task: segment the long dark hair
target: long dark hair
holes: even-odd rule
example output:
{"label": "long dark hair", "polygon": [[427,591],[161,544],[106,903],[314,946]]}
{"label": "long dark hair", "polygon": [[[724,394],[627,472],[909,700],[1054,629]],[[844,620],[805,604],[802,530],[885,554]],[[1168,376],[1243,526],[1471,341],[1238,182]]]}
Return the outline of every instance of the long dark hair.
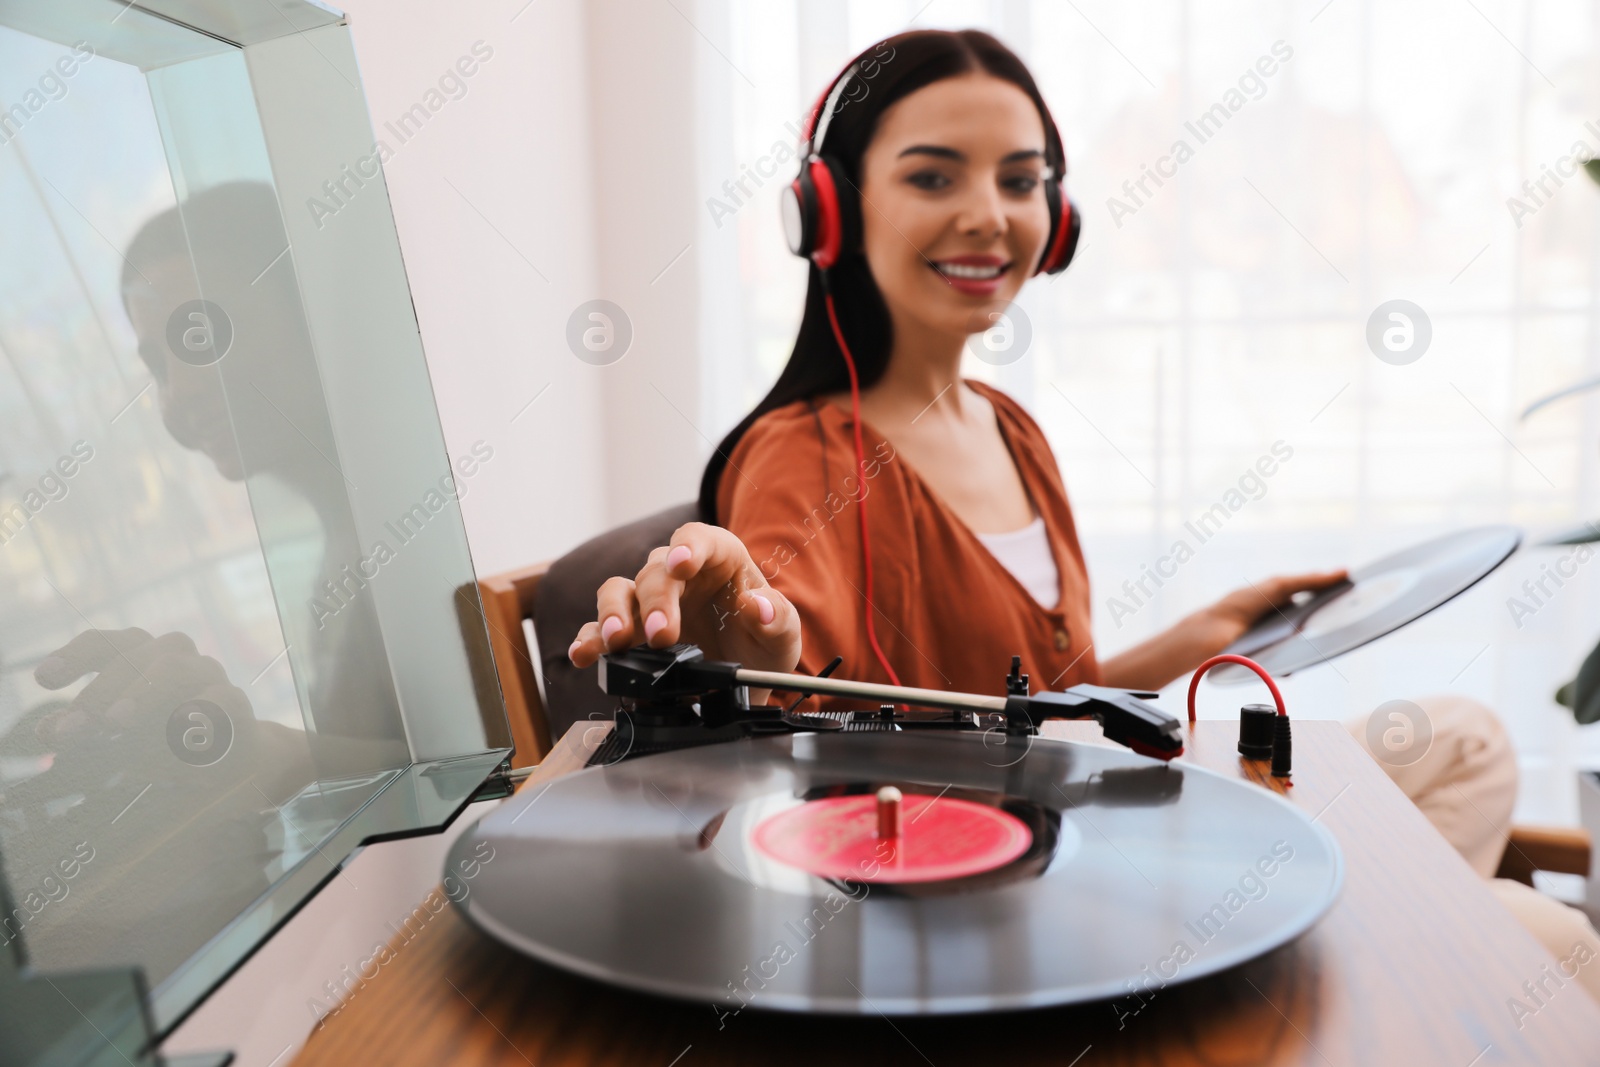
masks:
{"label": "long dark hair", "polygon": [[[852,63],[859,63],[865,94],[852,85],[844,92],[828,126],[823,149],[849,175],[850,187],[839,190],[842,210],[852,213],[853,231],[859,234],[861,161],[882,113],[892,104],[919,89],[943,79],[980,71],[1015,84],[1029,96],[1040,113],[1046,137],[1045,161],[1056,175],[1065,172],[1064,152],[1053,118],[1025,64],[991,34],[976,30],[953,31],[920,30],[895,35],[862,52]],[[724,439],[710,458],[702,478],[698,502],[701,520],[715,525],[718,488],[729,458],[740,439],[762,415],[796,401],[849,388],[847,366],[828,319],[822,273],[814,263],[810,266],[805,308],[791,356],[771,390]],[[884,373],[892,346],[892,327],[888,309],[860,247],[845,248],[829,274],[839,324],[850,345],[862,389],[875,384]]]}

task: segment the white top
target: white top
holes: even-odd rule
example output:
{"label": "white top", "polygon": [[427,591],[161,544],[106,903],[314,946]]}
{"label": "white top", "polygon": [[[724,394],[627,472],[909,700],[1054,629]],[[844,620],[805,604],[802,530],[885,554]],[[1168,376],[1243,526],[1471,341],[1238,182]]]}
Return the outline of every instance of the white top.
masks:
{"label": "white top", "polygon": [[995,534],[975,534],[998,561],[1013,574],[1028,592],[1046,609],[1055,609],[1059,599],[1059,577],[1042,516],[1038,516],[1029,525],[1014,531]]}

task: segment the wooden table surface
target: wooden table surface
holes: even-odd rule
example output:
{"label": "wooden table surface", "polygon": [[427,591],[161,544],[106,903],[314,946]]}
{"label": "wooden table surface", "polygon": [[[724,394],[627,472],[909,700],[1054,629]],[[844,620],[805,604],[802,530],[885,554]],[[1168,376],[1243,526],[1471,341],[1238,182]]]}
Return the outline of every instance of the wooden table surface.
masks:
{"label": "wooden table surface", "polygon": [[[1191,728],[1184,760],[1277,789],[1331,830],[1343,849],[1348,871],[1341,898],[1327,917],[1297,942],[1225,973],[1161,990],[1134,1016],[1105,1002],[1070,1008],[936,1019],[811,1017],[749,1010],[720,1019],[717,1009],[625,992],[554,970],[481,935],[447,907],[408,943],[390,943],[394,958],[311,1037],[295,1062],[304,1067],[357,1064],[648,1065],[675,1067],[733,1064],[1056,1064],[1066,1067],[1149,1064],[1491,1067],[1499,1064],[1600,1065],[1600,1006],[1570,980],[1518,1024],[1510,1004],[1536,1007],[1521,987],[1557,964],[1496,900],[1474,873],[1336,721],[1295,723],[1296,785],[1286,791],[1266,774],[1266,764],[1237,757],[1235,723],[1209,720]],[[591,749],[574,726],[523,788],[581,768]],[[1045,736],[1091,741],[1099,736],[1094,723],[1055,722]],[[585,723],[591,746],[603,733]]]}

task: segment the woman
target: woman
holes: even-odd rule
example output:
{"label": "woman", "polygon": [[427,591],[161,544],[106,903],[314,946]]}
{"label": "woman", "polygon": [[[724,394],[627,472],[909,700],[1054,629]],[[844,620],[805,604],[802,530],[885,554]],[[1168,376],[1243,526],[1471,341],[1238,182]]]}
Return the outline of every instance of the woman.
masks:
{"label": "woman", "polygon": [[[767,397],[731,432],[707,466],[699,499],[704,522],[683,525],[634,578],[612,577],[597,594],[597,620],[583,626],[568,655],[579,668],[632,644],[696,643],[711,656],[767,670],[816,670],[843,655],[842,677],[998,695],[1011,654],[1020,653],[1034,691],[1088,682],[1154,691],[1190,671],[1299,592],[1320,589],[1345,577],[1342,571],[1277,578],[1241,589],[1126,652],[1101,660],[1091,644],[1087,580],[1070,507],[1049,444],[1025,411],[998,390],[958,378],[963,345],[1012,300],[1043,257],[1052,229],[1044,184],[1065,165],[1059,135],[1029,73],[1013,54],[987,33],[919,31],[891,38],[855,60],[845,86],[825,95],[819,151],[834,162],[844,229],[836,262],[824,273],[813,256],[805,313],[790,361]],[[1516,764],[1508,737],[1491,709],[1459,696],[1421,701],[1432,728],[1432,746],[1413,764],[1379,763],[1481,875],[1491,878],[1503,849],[1516,789]],[[1494,878],[1492,889],[1558,957],[1582,940],[1600,953],[1600,938],[1579,913],[1518,883]],[[1364,717],[1350,729],[1365,744]]]}
{"label": "woman", "polygon": [[[1091,643],[1088,583],[1070,506],[1051,449],[1034,421],[1003,392],[958,377],[963,346],[1013,300],[1046,252],[1052,224],[1045,183],[1066,166],[1059,135],[1031,76],[1014,54],[985,32],[918,31],[891,38],[857,59],[827,98],[813,148],[833,161],[845,231],[836,261],[825,274],[813,258],[805,313],[791,359],[768,396],[728,435],[706,469],[699,502],[704,521],[679,528],[634,579],[612,578],[599,590],[597,620],[584,626],[568,655],[580,668],[631,644],[696,643],[710,655],[760,669],[816,671],[842,655],[841,677],[998,694],[1012,654],[1021,654],[1034,691],[1087,682],[1156,690],[1216,653],[1296,593],[1339,581],[1343,571],[1272,579],[1240,590],[1133,649],[1102,661]],[[859,376],[859,419],[852,414],[851,369],[840,335]]]}

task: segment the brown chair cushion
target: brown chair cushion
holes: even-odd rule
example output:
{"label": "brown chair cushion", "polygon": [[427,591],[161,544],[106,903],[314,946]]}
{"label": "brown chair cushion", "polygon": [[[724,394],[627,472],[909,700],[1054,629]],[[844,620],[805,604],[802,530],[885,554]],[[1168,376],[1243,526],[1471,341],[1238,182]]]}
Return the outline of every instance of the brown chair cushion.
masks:
{"label": "brown chair cushion", "polygon": [[589,719],[610,720],[616,706],[598,687],[596,666],[580,671],[567,659],[567,650],[583,625],[595,619],[596,592],[606,579],[619,575],[632,578],[643,566],[651,549],[666,544],[678,526],[699,519],[695,503],[680,504],[595,537],[553,562],[538,587],[533,622],[539,648],[551,739],[556,743],[573,723]]}

